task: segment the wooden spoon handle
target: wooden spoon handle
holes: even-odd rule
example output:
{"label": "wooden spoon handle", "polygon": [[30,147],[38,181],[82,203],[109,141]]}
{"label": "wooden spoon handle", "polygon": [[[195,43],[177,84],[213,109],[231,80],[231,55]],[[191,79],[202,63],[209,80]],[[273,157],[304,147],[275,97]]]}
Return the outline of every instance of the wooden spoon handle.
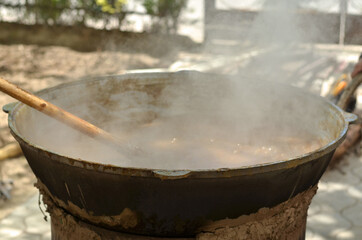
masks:
{"label": "wooden spoon handle", "polygon": [[105,141],[114,145],[120,146],[120,141],[113,136],[109,133],[80,118],[50,103],[41,98],[36,96],[5,80],[0,77],[0,90],[16,99],[33,108],[79,131],[89,136],[100,140]]}

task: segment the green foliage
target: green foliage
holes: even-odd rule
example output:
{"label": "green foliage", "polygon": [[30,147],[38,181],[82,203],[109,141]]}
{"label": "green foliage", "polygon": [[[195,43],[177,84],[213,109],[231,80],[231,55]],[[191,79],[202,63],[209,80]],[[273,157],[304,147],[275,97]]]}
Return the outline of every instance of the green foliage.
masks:
{"label": "green foliage", "polygon": [[76,2],[76,6],[81,9],[84,9],[84,13],[81,16],[81,18],[80,22],[84,24],[85,19],[89,19],[87,18],[94,19],[100,19],[104,17],[104,13],[101,6],[97,4],[95,0],[77,0]]}
{"label": "green foliage", "polygon": [[147,13],[151,15],[156,15],[157,9],[157,1],[155,0],[144,0],[143,5],[145,8]]}
{"label": "green foliage", "polygon": [[176,32],[178,24],[178,19],[181,12],[186,6],[188,0],[144,0],[143,5],[145,8],[147,13],[154,16],[157,16],[159,20],[154,23],[155,27],[158,31],[162,31],[162,27],[168,32],[172,31]]}
{"label": "green foliage", "polygon": [[127,0],[96,0],[96,3],[99,7],[100,5],[103,12],[112,14],[119,13],[123,10],[123,6],[127,3]]}
{"label": "green foliage", "polygon": [[[61,18],[63,13],[67,13],[72,12],[72,19],[73,23],[80,23],[84,24],[85,19],[89,18],[94,19],[103,19],[107,22],[112,18],[117,18],[120,24],[126,15],[122,12],[127,1],[128,0],[34,0],[29,4],[25,4],[26,10],[25,18],[34,15],[37,23],[52,24],[61,24],[62,20]],[[76,11],[71,12],[74,8]],[[78,14],[73,14],[76,12]]]}
{"label": "green foliage", "polygon": [[[85,24],[87,20],[103,20],[104,26],[111,22],[113,27],[115,27],[114,23],[118,21],[119,28],[127,13],[125,9],[128,0],[24,0],[0,0],[0,5],[15,11],[18,17],[18,22],[29,23],[47,24],[51,25],[56,24],[68,25],[77,24]],[[182,9],[186,6],[187,0],[132,0],[138,1],[145,7],[146,13],[152,16],[152,30],[159,32],[166,32],[168,33],[172,31],[176,32],[178,23],[178,19]],[[0,18],[1,20],[1,11]]]}
{"label": "green foliage", "polygon": [[56,23],[60,17],[64,9],[64,8],[68,8],[70,4],[70,0],[34,0],[34,5],[43,6],[40,8],[28,8],[27,11],[30,11],[34,13],[36,17],[36,20],[44,23],[47,24],[50,22]]}

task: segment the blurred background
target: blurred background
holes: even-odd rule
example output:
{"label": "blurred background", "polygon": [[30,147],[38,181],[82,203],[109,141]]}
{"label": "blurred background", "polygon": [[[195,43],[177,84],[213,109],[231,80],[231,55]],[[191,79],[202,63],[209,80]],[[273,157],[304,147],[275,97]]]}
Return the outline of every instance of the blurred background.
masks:
{"label": "blurred background", "polygon": [[[97,76],[120,74],[131,71],[176,71],[185,69],[238,75],[254,81],[266,78],[289,83],[334,100],[330,93],[339,80],[347,80],[362,51],[362,2],[358,0],[246,0],[242,1],[220,0],[197,1],[193,0],[0,0],[0,76],[33,92],[62,83]],[[362,171],[356,172],[362,162],[359,136],[353,146],[347,151],[343,161],[339,160],[322,181],[317,196],[311,206],[308,221],[307,239],[362,239],[362,217],[357,215],[362,209]],[[7,125],[7,116],[4,112],[0,118],[0,239],[50,239],[49,223],[42,220],[43,216],[38,207],[38,191],[33,185],[35,178],[9,132]],[[357,110],[362,109],[361,88],[355,94]],[[0,106],[15,101],[4,94],[0,94]]]}

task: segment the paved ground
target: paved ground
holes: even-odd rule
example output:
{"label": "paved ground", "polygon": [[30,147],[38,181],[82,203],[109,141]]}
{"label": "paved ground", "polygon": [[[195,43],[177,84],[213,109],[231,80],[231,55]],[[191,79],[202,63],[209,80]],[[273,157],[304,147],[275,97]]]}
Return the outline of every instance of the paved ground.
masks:
{"label": "paved ground", "polygon": [[24,239],[35,240],[51,240],[50,227],[50,223],[44,220],[44,216],[40,210],[38,204],[38,193],[32,197],[24,204],[17,208],[6,218],[0,222],[0,239],[4,240],[11,239],[19,239],[26,240]]}
{"label": "paved ground", "polygon": [[319,184],[319,188],[317,193],[313,200],[308,212],[307,227],[307,239],[310,240],[335,239],[362,239],[362,156],[358,157],[354,154],[352,154],[346,158],[348,159],[339,167],[339,170],[330,171],[325,174]]}

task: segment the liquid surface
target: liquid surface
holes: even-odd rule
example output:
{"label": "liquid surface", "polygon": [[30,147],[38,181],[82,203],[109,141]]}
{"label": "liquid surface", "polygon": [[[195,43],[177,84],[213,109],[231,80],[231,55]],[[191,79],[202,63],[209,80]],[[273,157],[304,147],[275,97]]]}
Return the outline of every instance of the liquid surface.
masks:
{"label": "liquid surface", "polygon": [[[309,133],[301,132],[298,134],[288,131],[290,133],[294,133],[294,137],[289,134],[281,135],[276,134],[273,138],[267,137],[263,138],[262,135],[257,133],[253,136],[245,136],[232,132],[230,128],[221,126],[200,124],[195,123],[184,125],[186,129],[180,128],[179,120],[171,119],[166,120],[157,120],[150,124],[145,125],[127,136],[132,145],[141,148],[153,162],[148,167],[155,167],[173,169],[203,169],[226,168],[235,168],[243,166],[252,165],[285,160],[311,152],[316,150],[323,146],[323,142],[319,137]],[[193,132],[196,134],[189,134]]]}
{"label": "liquid surface", "polygon": [[[113,132],[113,134],[120,137],[130,149],[135,149],[135,156],[123,155],[111,148],[56,122],[42,127],[47,134],[46,141],[41,132],[32,136],[36,143],[46,149],[65,156],[105,164],[111,164],[116,166],[157,169],[202,169],[235,168],[246,166],[287,160],[316,150],[326,144],[316,135],[303,131],[292,130],[276,133],[271,136],[269,127],[268,134],[260,128],[252,134],[243,132],[242,129],[232,128],[221,123],[192,121],[189,117],[170,117],[172,118],[156,119],[148,123],[138,125],[125,129],[120,128],[120,132]],[[136,153],[141,150],[141,154]]]}

